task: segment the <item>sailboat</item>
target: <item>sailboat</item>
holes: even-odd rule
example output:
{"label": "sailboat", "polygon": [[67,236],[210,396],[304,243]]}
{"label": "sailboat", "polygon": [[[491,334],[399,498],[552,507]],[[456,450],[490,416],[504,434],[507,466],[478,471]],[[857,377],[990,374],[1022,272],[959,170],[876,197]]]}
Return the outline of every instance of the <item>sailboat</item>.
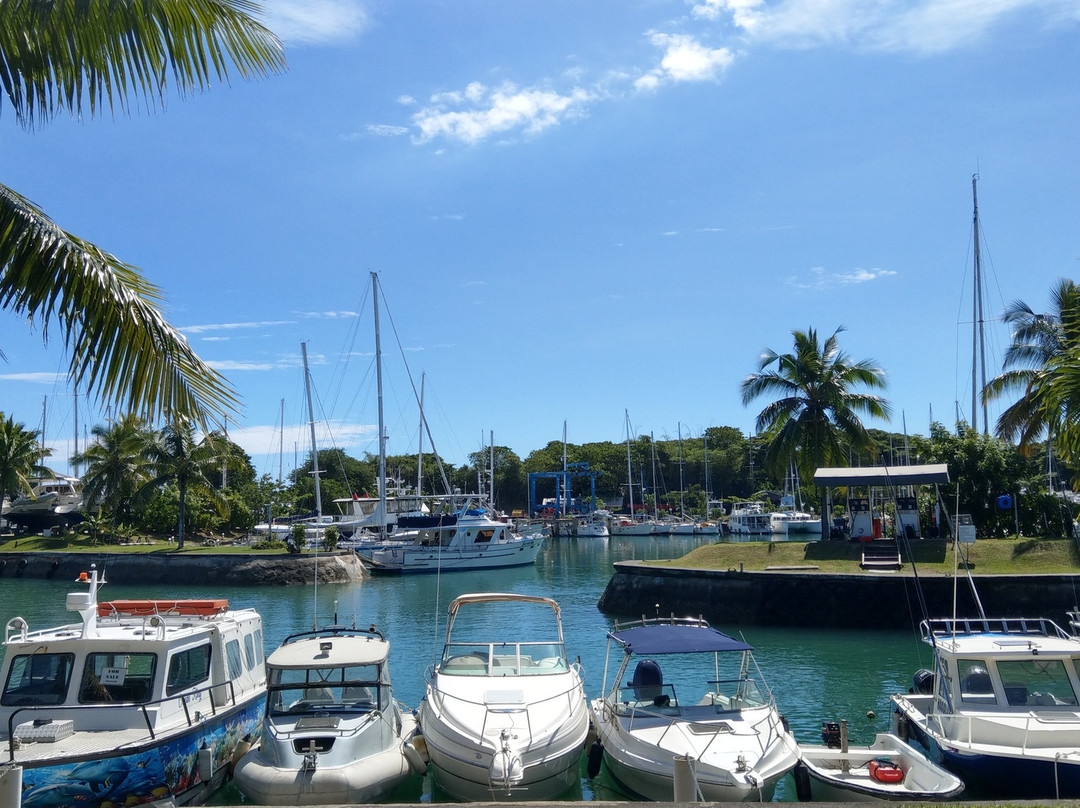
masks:
{"label": "sailboat", "polygon": [[613,519],[610,528],[610,535],[615,536],[639,536],[652,534],[652,527],[650,523],[637,520],[634,516],[633,486],[634,488],[630,438],[631,429],[628,411],[624,409],[626,429],[627,470],[628,474],[627,484],[629,505],[629,516],[622,518]]}
{"label": "sailboat", "polygon": [[[491,517],[489,503],[485,504],[480,494],[449,494],[424,498],[438,503],[435,512],[426,515],[399,517],[395,531],[389,535],[386,523],[379,524],[377,537],[356,546],[356,552],[370,570],[377,573],[429,573],[522,566],[534,563],[543,545],[544,536],[521,536],[513,532],[509,525]],[[378,409],[379,451],[378,469],[380,512],[386,515],[386,439],[383,413],[381,340],[379,327],[378,274],[372,271]]]}

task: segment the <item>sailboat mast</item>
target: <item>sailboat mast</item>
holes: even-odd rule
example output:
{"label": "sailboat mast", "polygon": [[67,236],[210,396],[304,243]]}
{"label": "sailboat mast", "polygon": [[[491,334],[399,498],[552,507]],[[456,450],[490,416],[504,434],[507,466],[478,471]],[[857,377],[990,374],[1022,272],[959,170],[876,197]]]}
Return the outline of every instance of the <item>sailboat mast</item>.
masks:
{"label": "sailboat mast", "polygon": [[424,423],[423,409],[424,405],[424,395],[426,372],[421,372],[420,399],[420,414],[419,443],[417,463],[417,473],[416,492],[419,497],[422,490],[422,467],[423,445]]}
{"label": "sailboat mast", "polygon": [[626,444],[627,454],[628,482],[628,490],[630,513],[631,521],[634,515],[632,487],[633,487],[632,476],[632,469],[630,443],[630,424],[628,410],[624,410],[627,436]]}
{"label": "sailboat mast", "polygon": [[309,422],[312,451],[313,471],[315,490],[315,497],[316,511],[321,523],[322,511],[320,480],[320,472],[318,462],[315,428],[308,361],[306,342],[301,342],[307,402],[309,413]]}
{"label": "sailboat mast", "polygon": [[[79,426],[78,417],[78,399],[79,395],[76,389],[74,396],[74,453],[76,457],[79,452],[79,434],[78,430]],[[78,465],[76,462],[73,466],[73,477],[79,477]]]}
{"label": "sailboat mast", "polygon": [[493,510],[495,506],[495,460],[493,430],[489,430],[490,473],[490,506]]}
{"label": "sailboat mast", "polygon": [[710,493],[709,489],[710,479],[709,463],[707,430],[703,433],[704,445],[705,497],[705,521],[708,521],[710,517]]}
{"label": "sailboat mast", "polygon": [[659,503],[658,499],[656,454],[654,433],[650,432],[650,443],[652,455],[652,483],[654,502],[654,519],[658,519],[659,515],[658,511]]}
{"label": "sailboat mast", "polygon": [[[984,319],[981,266],[979,226],[977,195],[977,173],[972,178],[973,204],[973,240],[974,244],[973,263],[974,286],[973,309],[973,355],[972,378],[972,428],[977,430],[977,401],[978,393],[986,385]],[[982,408],[984,435],[988,433],[988,422],[987,407],[984,401]],[[976,374],[981,372],[981,385]]]}
{"label": "sailboat mast", "polygon": [[681,432],[681,421],[678,425],[679,453],[679,488],[680,518],[685,519],[684,502],[684,471]]}
{"label": "sailboat mast", "polygon": [[378,297],[378,280],[377,273],[371,271],[373,293],[377,389],[378,415],[379,453],[378,470],[379,510],[381,516],[380,537],[384,537],[386,532],[386,453],[384,427],[383,390]]}
{"label": "sailboat mast", "polygon": [[570,495],[568,480],[566,475],[567,469],[567,422],[564,418],[563,431],[563,444],[562,467],[563,474],[562,483],[563,489],[561,500],[561,514],[564,518],[567,514]]}

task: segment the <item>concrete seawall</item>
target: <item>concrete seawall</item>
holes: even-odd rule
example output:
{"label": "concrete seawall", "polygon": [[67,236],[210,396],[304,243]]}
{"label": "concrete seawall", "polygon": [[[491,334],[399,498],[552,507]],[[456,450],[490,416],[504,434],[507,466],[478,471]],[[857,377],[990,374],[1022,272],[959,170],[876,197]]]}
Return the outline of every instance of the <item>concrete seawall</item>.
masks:
{"label": "concrete seawall", "polygon": [[[914,577],[908,573],[834,574],[805,571],[718,571],[652,566],[640,561],[616,562],[615,571],[597,605],[606,614],[635,618],[662,615],[701,616],[715,623],[855,628],[910,627],[924,618]],[[1080,575],[973,576],[987,616],[1010,617],[1047,617],[1067,627],[1067,611],[1075,607],[1080,596]],[[954,577],[936,575],[919,577],[929,616],[952,615]],[[979,614],[965,575],[956,581],[957,616],[970,617]]]}
{"label": "concrete seawall", "polygon": [[[99,553],[34,552],[28,553],[0,553],[0,580],[20,577],[73,580],[93,563],[115,584],[127,584],[167,582],[171,584],[272,585],[310,585],[314,583],[315,554],[276,555],[153,553],[110,553],[104,550]],[[341,583],[361,580],[367,573],[355,554],[348,552],[318,554],[318,583]]]}

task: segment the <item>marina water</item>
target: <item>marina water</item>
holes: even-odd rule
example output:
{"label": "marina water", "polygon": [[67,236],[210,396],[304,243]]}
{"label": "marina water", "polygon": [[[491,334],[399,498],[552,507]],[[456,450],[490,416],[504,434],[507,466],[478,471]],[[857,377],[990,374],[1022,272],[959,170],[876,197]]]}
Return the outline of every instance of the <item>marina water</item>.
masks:
{"label": "marina water", "polygon": [[[596,605],[618,560],[678,558],[704,541],[695,536],[562,539],[548,539],[536,565],[518,568],[433,575],[373,577],[356,584],[321,585],[317,587],[242,587],[153,585],[116,579],[105,569],[108,585],[102,590],[101,599],[227,597],[233,606],[256,608],[263,616],[266,653],[272,652],[287,634],[311,629],[314,620],[321,626],[332,622],[336,605],[339,624],[376,625],[391,642],[390,666],[396,699],[413,709],[424,695],[425,675],[441,651],[447,606],[452,598],[468,592],[499,591],[554,597],[561,605],[568,656],[583,663],[588,699],[602,695],[607,632],[616,617],[600,613]],[[851,631],[740,625],[714,621],[716,628],[750,642],[765,679],[800,743],[820,743],[821,722],[847,719],[852,742],[867,743],[890,726],[889,694],[909,689],[913,672],[932,663],[929,649],[918,640],[913,626],[882,625],[879,631]],[[64,610],[65,593],[79,588],[71,581],[5,578],[0,585],[0,619],[23,616],[33,629],[74,621],[76,616]],[[566,798],[588,800],[627,799],[605,776],[588,780],[583,760],[581,791]],[[394,798],[397,802],[446,801],[427,778],[400,790]],[[789,776],[780,782],[776,800],[794,801],[794,786]],[[214,800],[219,804],[240,803],[242,797],[230,785]],[[506,625],[507,640],[513,638],[514,625]],[[637,619],[642,615],[622,615],[622,619]]]}

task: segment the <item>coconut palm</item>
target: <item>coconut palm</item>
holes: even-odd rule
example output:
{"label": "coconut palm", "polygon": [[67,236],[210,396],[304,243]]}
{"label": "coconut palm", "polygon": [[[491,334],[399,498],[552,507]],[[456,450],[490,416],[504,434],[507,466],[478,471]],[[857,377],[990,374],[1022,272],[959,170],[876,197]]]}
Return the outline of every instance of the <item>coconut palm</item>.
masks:
{"label": "coconut palm", "polygon": [[[0,87],[16,120],[29,130],[64,112],[78,117],[127,111],[133,99],[152,107],[163,106],[170,83],[180,96],[229,79],[228,62],[243,77],[261,76],[284,68],[283,54],[277,38],[251,16],[260,8],[249,0],[5,0],[0,3]],[[74,386],[90,388],[101,400],[153,420],[169,411],[197,418],[219,417],[236,406],[234,391],[223,377],[203,362],[159,310],[160,290],[144,278],[139,269],[59,227],[35,203],[0,184],[0,307],[41,327],[44,337],[55,326],[70,354],[69,375]]]}
{"label": "coconut palm", "polygon": [[999,416],[995,432],[1003,439],[1017,442],[1022,451],[1027,451],[1045,435],[1052,439],[1061,454],[1078,457],[1080,421],[1080,320],[1080,288],[1072,280],[1062,279],[1051,289],[1051,313],[1037,313],[1021,300],[1014,301],[1006,310],[1003,319],[1013,327],[1012,340],[1003,360],[1003,372],[988,383],[982,393],[984,402],[995,400],[1013,391],[1020,391],[1020,397]]}
{"label": "coconut palm", "polygon": [[5,416],[0,412],[0,500],[7,496],[14,500],[19,493],[31,491],[32,486],[31,477],[51,476],[52,472],[40,462],[51,454],[51,450],[42,447],[39,441],[39,432],[26,429],[22,423],[15,422],[13,416]]}
{"label": "coconut palm", "polygon": [[220,433],[211,433],[197,440],[194,424],[189,420],[176,418],[155,435],[147,447],[147,456],[152,465],[154,475],[142,486],[141,493],[144,497],[166,485],[175,485],[178,493],[179,511],[177,531],[177,549],[183,549],[187,498],[189,491],[196,491],[205,495],[223,516],[228,514],[229,506],[224,494],[210,479],[224,467],[239,468],[241,464],[235,447]]}
{"label": "coconut palm", "polygon": [[142,485],[153,475],[147,450],[153,434],[143,420],[134,415],[129,415],[109,425],[96,425],[91,432],[95,439],[84,451],[71,457],[72,464],[85,468],[81,478],[83,495],[86,503],[96,503],[107,511],[114,523],[130,518],[134,496]]}
{"label": "coconut palm", "polygon": [[740,385],[744,406],[762,396],[772,394],[778,396],[759,413],[755,427],[769,438],[764,464],[781,479],[793,458],[805,479],[817,468],[846,461],[849,446],[860,450],[873,451],[873,442],[858,416],[865,414],[888,420],[891,408],[886,400],[876,395],[855,390],[859,385],[882,390],[885,386],[884,372],[870,360],[855,362],[841,351],[838,341],[841,326],[821,345],[815,329],[793,331],[794,351],[783,355],[766,348],[760,359],[758,371],[746,377]]}

